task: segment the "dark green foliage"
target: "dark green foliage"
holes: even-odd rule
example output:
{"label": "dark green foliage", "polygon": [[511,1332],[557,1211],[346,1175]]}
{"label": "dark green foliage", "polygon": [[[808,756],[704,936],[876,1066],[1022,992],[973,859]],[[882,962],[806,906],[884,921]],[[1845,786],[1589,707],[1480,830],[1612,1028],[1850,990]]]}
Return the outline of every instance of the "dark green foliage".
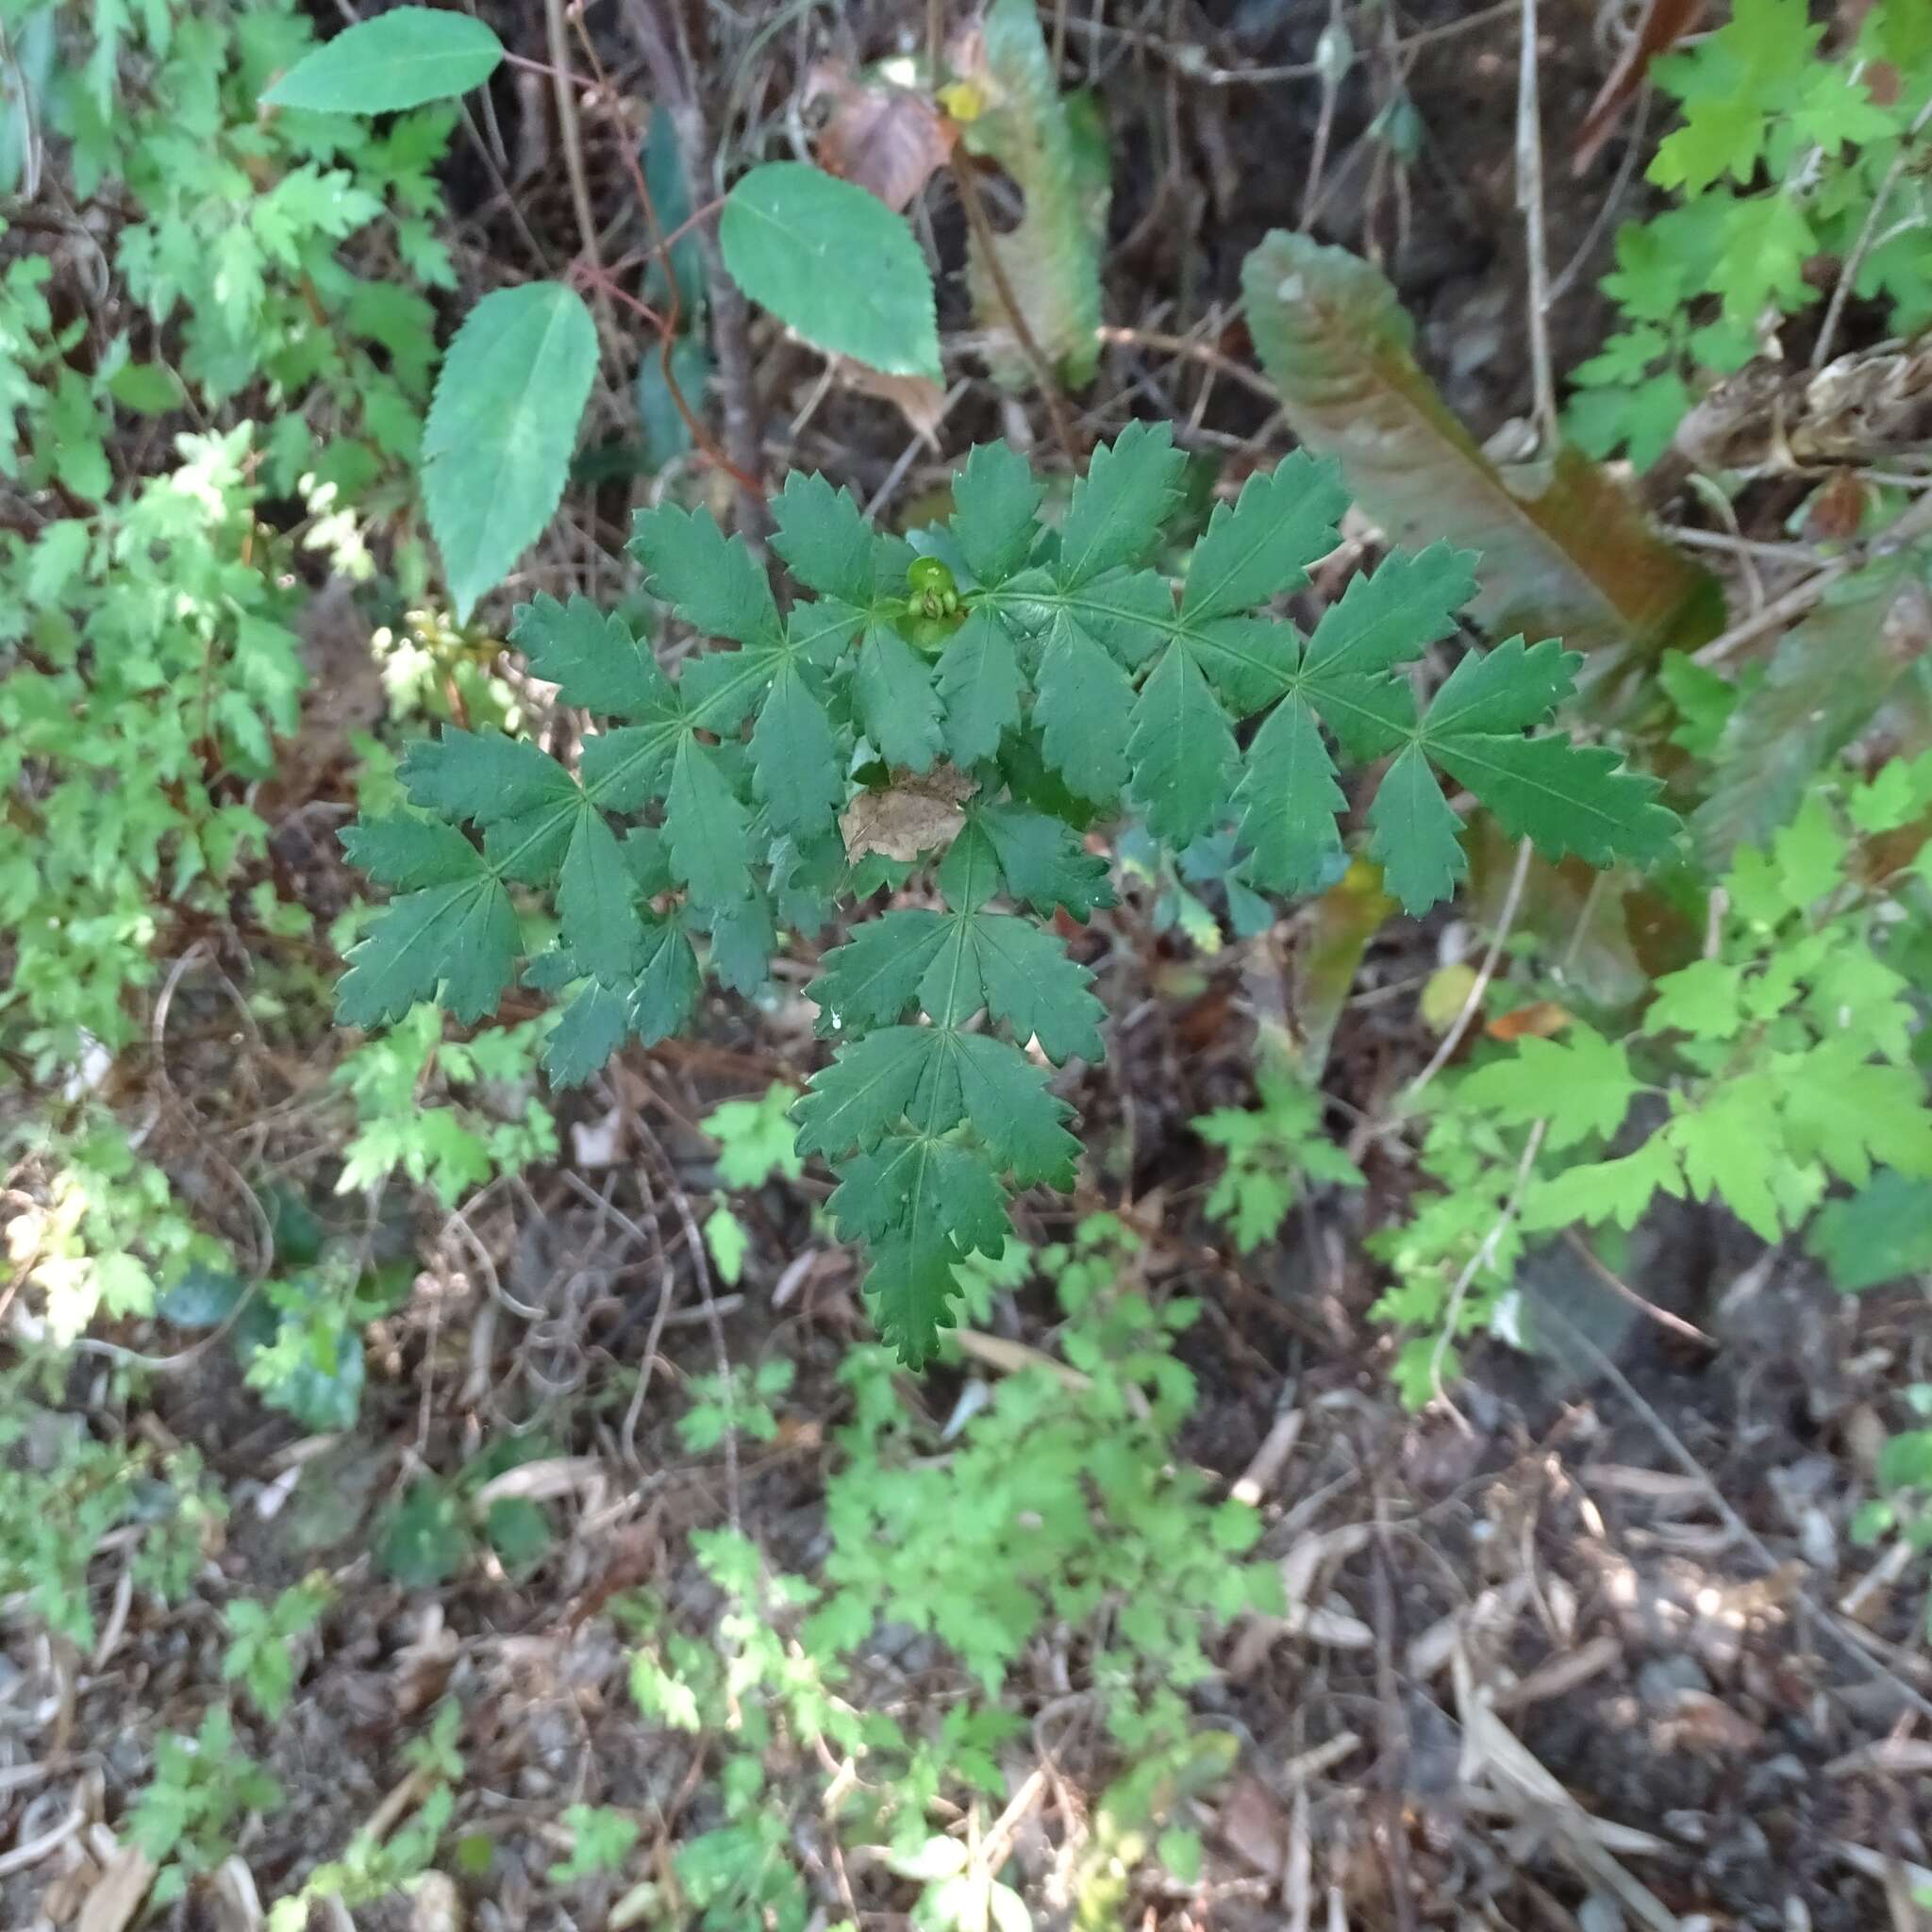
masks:
{"label": "dark green foliage", "polygon": [[[809,989],[837,1051],[797,1108],[798,1147],[834,1163],[838,1226],[873,1250],[869,1288],[881,1331],[913,1362],[933,1352],[965,1257],[1002,1252],[1009,1188],[1072,1184],[1079,1148],[1051,1068],[1100,1056],[1104,1006],[1050,920],[1109,906],[1106,860],[1086,849],[1085,827],[1131,810],[1174,852],[1210,833],[1232,840],[1254,884],[1289,892],[1319,887],[1342,854],[1339,763],[1390,759],[1366,810],[1369,848],[1411,912],[1447,896],[1464,871],[1459,821],[1437,772],[1550,853],[1647,860],[1668,847],[1676,823],[1613,752],[1530,735],[1569,693],[1576,659],[1552,641],[1463,655],[1421,713],[1408,669],[1474,593],[1473,558],[1440,544],[1357,579],[1308,635],[1256,608],[1306,585],[1307,566],[1335,546],[1345,498],[1332,469],[1297,455],[1216,509],[1175,591],[1150,563],[1179,494],[1181,458],[1165,425],[1134,425],[1096,454],[1057,532],[1041,525],[1041,484],[1010,448],[975,448],[958,479],[948,554],[967,575],[868,525],[849,493],[799,474],[774,501],[774,547],[808,595],[783,611],[748,551],[701,512],[665,507],[639,515],[631,548],[676,618],[718,642],[689,657],[674,682],[620,619],[542,598],[522,612],[514,637],[563,701],[617,721],[586,740],[575,775],[530,742],[450,729],[403,762],[411,816],[368,821],[345,835],[352,858],[401,894],[354,954],[339,997],[344,1022],[376,1024],[434,995],[465,1020],[486,1013],[512,976],[521,944],[509,887],[553,889],[559,941],[527,968],[529,984],[572,993],[546,1053],[554,1079],[585,1079],[627,1036],[656,1041],[690,1023],[705,976],[741,993],[762,986],[780,923],[818,924],[838,903],[904,883],[911,901],[858,926]],[[609,814],[640,819],[621,840]]]}

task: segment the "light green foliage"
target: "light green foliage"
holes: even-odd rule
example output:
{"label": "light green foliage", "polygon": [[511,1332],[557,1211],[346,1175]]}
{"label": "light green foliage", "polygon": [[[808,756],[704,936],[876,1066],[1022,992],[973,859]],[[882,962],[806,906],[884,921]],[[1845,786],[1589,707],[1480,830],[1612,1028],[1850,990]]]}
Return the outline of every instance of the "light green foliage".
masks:
{"label": "light green foliage", "polygon": [[231,1718],[225,1706],[209,1707],[192,1738],[167,1733],[156,1743],[154,1774],[138,1798],[126,1823],[129,1840],[159,1867],[150,1896],[157,1906],[182,1898],[192,1878],[212,1871],[233,1851],[237,1833],[249,1813],[278,1807],[284,1798],[279,1785],[236,1744]]}
{"label": "light green foliage", "polygon": [[[1790,314],[1819,300],[1820,282],[1804,270],[1817,257],[1848,260],[1904,140],[1932,90],[1923,0],[1877,0],[1856,35],[1830,59],[1819,56],[1823,29],[1803,0],[1740,0],[1715,32],[1656,63],[1652,75],[1681,113],[1649,165],[1649,178],[1679,198],[1649,222],[1625,224],[1616,239],[1617,268],[1603,284],[1621,308],[1624,325],[1577,372],[1570,425],[1581,445],[1600,455],[1625,448],[1638,467],[1648,466],[1669,443],[1701,380],[1736,372],[1757,349],[1761,315]],[[1932,243],[1927,241],[1924,172],[1907,167],[1880,215],[1879,232],[1857,266],[1856,295],[1885,305],[1887,334],[1909,337],[1932,319]],[[1879,70],[1897,76],[1896,99],[1881,100],[1873,80]]]}
{"label": "light green foliage", "polygon": [[[1880,1454],[1876,1473],[1879,1493],[1856,1514],[1852,1526],[1854,1541],[1868,1547],[1894,1535],[1918,1553],[1932,1549],[1932,1385],[1917,1384],[1905,1391],[1906,1400],[1914,1415],[1927,1425],[1890,1433]],[[1928,1595],[1925,1619],[1927,1631],[1932,1633],[1932,1595]]]}
{"label": "light green foliage", "polygon": [[808,341],[829,353],[844,355],[888,374],[936,378],[941,376],[931,274],[907,223],[864,189],[798,161],[776,161],[752,168],[730,191],[719,225],[725,266],[742,290]]}
{"label": "light green foliage", "polygon": [[[61,155],[82,224],[98,238],[127,332],[104,339],[83,318],[57,319],[46,255],[29,244],[0,275],[0,482],[38,508],[0,541],[0,919],[9,956],[0,985],[0,1063],[75,1103],[59,1128],[10,1145],[43,1175],[46,1241],[26,1248],[55,1339],[72,1337],[96,1309],[137,1314],[187,1266],[223,1262],[94,1096],[118,1054],[146,1037],[158,974],[208,924],[228,928],[246,870],[261,863],[268,827],[245,801],[276,766],[275,739],[294,729],[303,677],[291,588],[308,566],[259,516],[268,498],[294,498],[306,516],[298,540],[349,575],[368,574],[362,513],[402,502],[434,353],[430,305],[410,288],[364,274],[372,258],[434,286],[452,278],[428,220],[451,119],[442,109],[401,116],[379,132],[306,112],[259,115],[258,92],[313,44],[308,17],[290,0],[258,5],[58,10],[38,125]],[[308,918],[260,883],[242,918],[268,945],[305,934]],[[421,585],[421,546],[405,537],[394,553],[401,586]],[[244,414],[274,397],[274,427],[260,431]]]}
{"label": "light green foliage", "polygon": [[[480,1030],[462,1042],[444,1040],[441,1013],[427,1005],[409,1008],[394,1028],[367,1041],[344,1058],[332,1078],[354,1097],[359,1127],[346,1144],[337,1192],[347,1194],[378,1186],[397,1172],[430,1191],[447,1208],[499,1174],[513,1173],[557,1151],[555,1118],[534,1092],[537,1058],[549,1021]],[[391,821],[454,839],[450,829],[425,822]],[[447,1104],[432,1104],[432,1094],[450,1095]]]}
{"label": "light green foliage", "polygon": [[220,1521],[222,1505],[202,1484],[199,1458],[191,1451],[180,1451],[157,1470],[150,1452],[93,1440],[74,1418],[36,1407],[23,1397],[23,1376],[16,1372],[0,1388],[0,1596],[25,1595],[37,1619],[85,1650],[96,1635],[88,1574],[93,1557],[111,1531],[134,1531],[131,1575],[138,1586],[171,1603],[185,1596],[202,1559],[203,1536]]}
{"label": "light green foliage", "polygon": [[1308,1182],[1357,1187],[1364,1180],[1357,1167],[1324,1132],[1320,1097],[1273,1060],[1264,1060],[1257,1078],[1260,1105],[1253,1108],[1221,1108],[1191,1123],[1199,1137],[1224,1151],[1226,1164],[1206,1201],[1206,1213],[1226,1224],[1241,1251],[1246,1254],[1273,1237]]}
{"label": "light green foliage", "polygon": [[[1913,1041],[1928,952],[1922,859],[1896,880],[1865,881],[1854,862],[1853,835],[1903,825],[1923,811],[1931,773],[1894,764],[1871,781],[1851,777],[1815,785],[1795,818],[1762,849],[1744,847],[1723,886],[1727,909],[1707,956],[1660,977],[1639,1025],[1616,1038],[1578,1019],[1551,1040],[1530,1038],[1487,1057],[1435,1103],[1421,1155],[1435,1186],[1407,1224],[1376,1239],[1396,1278],[1379,1312],[1413,1335],[1397,1370],[1407,1395],[1424,1401],[1454,1369],[1453,1340],[1493,1320],[1527,1245],[1571,1227],[1631,1230],[1659,1195],[1720,1204],[1771,1243],[1804,1227],[1841,1287],[1854,1291],[1909,1272],[1928,1257],[1922,1230],[1932,1171],[1932,1101]],[[1855,1191],[1817,1212],[1836,1182]]]}
{"label": "light green foliage", "polygon": [[754,1442],[770,1442],[777,1437],[779,1425],[773,1405],[791,1389],[796,1370],[791,1360],[774,1357],[758,1365],[757,1369],[734,1368],[728,1383],[719,1375],[694,1376],[689,1384],[694,1406],[678,1419],[676,1426],[684,1448],[694,1454],[705,1454],[718,1447],[729,1434],[736,1433]]}
{"label": "light green foliage", "polygon": [[269,1932],[308,1932],[312,1903],[333,1899],[349,1910],[370,1906],[408,1885],[431,1867],[454,1810],[455,1792],[464,1782],[464,1759],[457,1745],[462,1724],[461,1707],[452,1700],[439,1706],[426,1730],[407,1741],[403,1756],[425,1785],[421,1806],[384,1839],[359,1829],[339,1857],[317,1864],[298,1891],[275,1901],[268,1915]]}
{"label": "light green foliage", "polygon": [[282,1591],[271,1604],[244,1598],[229,1604],[223,1614],[229,1640],[221,1663],[224,1682],[239,1682],[261,1715],[272,1722],[286,1709],[298,1674],[297,1646],[333,1600],[334,1591],[326,1577],[319,1574]]}
{"label": "light green foliage", "polygon": [[423,436],[423,492],[459,623],[467,618],[480,595],[500,581],[554,514],[567,476],[580,418],[597,366],[596,328],[580,295],[561,283],[539,282],[488,293],[471,308],[446,352]]}
{"label": "light green foliage", "polygon": [[574,1804],[565,1809],[562,1822],[573,1837],[570,1857],[552,1865],[547,1875],[553,1884],[569,1885],[601,1873],[621,1871],[641,1833],[637,1819],[608,1807]]}
{"label": "light green foliage", "polygon": [[[1197,1731],[1184,1692],[1208,1676],[1208,1636],[1246,1610],[1280,1607],[1275,1567],[1241,1561],[1260,1532],[1254,1510],[1212,1496],[1206,1479],[1176,1457],[1175,1441],[1194,1404],[1194,1382],[1172,1350],[1196,1310],[1180,1301],[1157,1310],[1139,1289],[1135,1239],[1102,1215],[1037,1257],[1059,1296],[1058,1351],[1078,1374],[1067,1380],[1044,1365],[1002,1379],[955,1437],[941,1441],[902,1404],[888,1351],[858,1350],[841,1371],[854,1402],[825,1500],[829,1548],[818,1580],[774,1573],[752,1543],[729,1532],[698,1531],[692,1548],[725,1607],[693,1631],[653,1598],[632,1599],[626,1610],[640,1636],[631,1674],[632,1695],[647,1724],[697,1738],[711,1767],[708,1798],[724,1821],[672,1854],[682,1901],[719,1932],[752,1923],[802,1926],[808,1894],[766,1780],[828,1755],[859,1770],[827,1820],[847,1847],[874,1846],[896,1873],[922,1885],[918,1924],[974,1924],[980,1906],[1017,1925],[1018,1897],[937,1819],[1007,1791],[995,1752],[1024,1723],[1029,1646],[1048,1628],[1058,1631],[1120,1765],[1107,1859],[1124,1870],[1156,1854],[1154,1827],[1179,1795],[1227,1771],[1224,1740]],[[975,1686],[913,1734],[898,1718],[846,1701],[845,1685],[871,1686],[877,1631],[909,1625],[938,1641]],[[1194,1850],[1180,1832],[1160,1844],[1179,1873]]]}
{"label": "light green foliage", "polygon": [[[796,1108],[797,1151],[833,1161],[840,1231],[873,1249],[867,1290],[882,1333],[914,1362],[933,1353],[963,1258],[1002,1252],[1010,1188],[1071,1184],[1078,1148],[1048,1066],[1099,1056],[1103,1009],[1063,941],[1042,923],[1058,908],[1079,919],[1108,902],[1104,865],[1082,846],[1086,822],[1131,808],[1174,849],[1221,835],[1258,886],[1292,891],[1324,882],[1340,852],[1336,748],[1353,763],[1396,755],[1369,812],[1371,850],[1413,911],[1448,894],[1465,864],[1438,769],[1548,853],[1646,860],[1667,850],[1676,823],[1613,752],[1534,731],[1569,692],[1576,660],[1552,641],[1465,656],[1419,714],[1407,666],[1451,631],[1474,585],[1471,558],[1438,545],[1357,579],[1307,637],[1255,608],[1305,584],[1307,564],[1333,548],[1344,498],[1330,471],[1298,455],[1215,512],[1179,600],[1149,563],[1177,501],[1181,458],[1166,427],[1135,424],[1096,453],[1056,533],[1040,526],[1041,487],[1020,457],[1002,446],[974,451],[957,482],[952,540],[973,581],[865,524],[849,493],[795,475],[774,502],[774,547],[808,591],[784,616],[750,554],[708,517],[667,505],[640,514],[631,544],[658,594],[691,627],[728,642],[690,655],[673,682],[626,626],[581,606],[539,602],[517,624],[541,675],[617,722],[588,738],[575,773],[525,741],[453,729],[411,749],[399,773],[408,805],[482,834],[404,816],[364,820],[344,836],[350,855],[400,892],[353,955],[339,994],[339,1017],[367,1026],[437,995],[464,1020],[493,1007],[523,949],[512,888],[555,886],[560,939],[528,967],[531,984],[578,988],[556,1027],[549,1071],[583,1076],[629,1034],[650,1042],[688,1024],[701,990],[699,941],[718,983],[742,991],[762,982],[780,920],[808,927],[930,853],[940,905],[891,911],[828,954],[811,993],[840,1048]],[[958,811],[890,768],[928,773],[948,745]],[[854,828],[908,820],[887,838]]]}
{"label": "light green foliage", "polygon": [[486,80],[503,59],[503,50],[494,34],[477,20],[453,9],[403,5],[373,19],[353,24],[304,58],[261,96],[265,106],[344,114],[370,114],[394,111],[458,95]]}

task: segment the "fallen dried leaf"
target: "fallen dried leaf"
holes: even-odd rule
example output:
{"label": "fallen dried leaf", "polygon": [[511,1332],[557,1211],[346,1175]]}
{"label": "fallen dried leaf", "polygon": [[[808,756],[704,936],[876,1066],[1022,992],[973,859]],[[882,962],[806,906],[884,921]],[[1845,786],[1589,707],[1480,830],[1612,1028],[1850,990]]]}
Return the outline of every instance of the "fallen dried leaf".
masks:
{"label": "fallen dried leaf", "polygon": [[938,433],[947,409],[947,392],[938,381],[924,376],[890,375],[843,357],[834,357],[831,362],[832,378],[841,386],[883,400],[897,408],[910,429],[937,454],[940,448]]}
{"label": "fallen dried leaf", "polygon": [[156,1876],[156,1865],[133,1844],[123,1844],[106,1867],[100,1880],[83,1907],[76,1924],[76,1932],[122,1932],[132,1922]]}
{"label": "fallen dried leaf", "polygon": [[819,141],[818,160],[827,171],[865,188],[895,211],[904,211],[922,191],[933,173],[947,162],[954,136],[953,127],[926,96],[907,89],[882,84],[863,84],[845,78],[831,84],[836,105]]}
{"label": "fallen dried leaf", "polygon": [[861,792],[841,816],[840,824],[848,860],[855,861],[870,852],[905,863],[952,840],[964,826],[963,802],[977,789],[975,779],[947,769],[925,776],[902,776],[885,791]]}

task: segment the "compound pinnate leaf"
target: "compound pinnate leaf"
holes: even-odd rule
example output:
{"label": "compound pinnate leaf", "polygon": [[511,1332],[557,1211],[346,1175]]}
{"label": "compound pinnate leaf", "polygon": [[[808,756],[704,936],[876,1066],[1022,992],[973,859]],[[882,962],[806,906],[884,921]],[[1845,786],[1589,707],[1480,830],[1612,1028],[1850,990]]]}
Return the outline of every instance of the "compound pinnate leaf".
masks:
{"label": "compound pinnate leaf", "polygon": [[1086,475],[1076,480],[1061,531],[1057,575],[1063,590],[1084,586],[1116,566],[1144,563],[1177,499],[1185,455],[1174,447],[1170,425],[1131,422],[1113,443],[1095,449]]}
{"label": "compound pinnate leaf", "polygon": [[1235,803],[1242,808],[1241,841],[1250,850],[1253,877],[1259,886],[1299,893],[1317,890],[1334,870],[1333,861],[1341,849],[1336,817],[1346,804],[1315,716],[1299,697],[1285,698],[1267,718],[1249,748]]}
{"label": "compound pinnate leaf", "polygon": [[1410,743],[1386,771],[1368,813],[1371,855],[1382,865],[1386,887],[1409,913],[1418,914],[1450,894],[1468,868],[1459,841],[1460,823],[1447,803],[1421,748]]}
{"label": "compound pinnate leaf", "polygon": [[391,112],[458,95],[488,79],[504,58],[504,48],[491,29],[459,10],[403,5],[370,20],[355,23],[303,58],[261,96],[263,106],[359,115]]}
{"label": "compound pinnate leaf", "polygon": [[903,594],[905,572],[914,554],[902,539],[882,535],[868,525],[848,489],[836,490],[817,473],[793,472],[772,506],[775,527],[772,545],[798,580],[823,596],[866,610],[895,582]]}
{"label": "compound pinnate leaf", "polygon": [[1041,730],[1042,755],[1070,789],[1082,797],[1098,801],[1115,798],[1125,784],[1129,773],[1128,743],[1132,729],[1136,694],[1131,679],[1104,647],[1076,624],[1058,623],[1042,652],[1037,675],[1033,719]]}
{"label": "compound pinnate leaf", "polygon": [[1131,790],[1154,834],[1178,849],[1209,829],[1226,803],[1240,758],[1228,719],[1191,650],[1178,639],[1171,643],[1141,689],[1126,753],[1132,768]]}
{"label": "compound pinnate leaf", "polygon": [[969,822],[982,832],[992,848],[1010,896],[1044,913],[1062,908],[1083,923],[1093,911],[1115,904],[1106,858],[1086,849],[1078,834],[1063,821],[1009,802],[970,809]]}
{"label": "compound pinnate leaf", "polygon": [[1023,456],[1005,443],[974,446],[955,481],[951,532],[967,564],[983,589],[1002,585],[1027,563],[1038,530],[1038,515],[1044,489]]}
{"label": "compound pinnate leaf", "polygon": [[859,717],[869,738],[888,762],[921,774],[930,769],[942,745],[941,709],[928,666],[897,633],[881,627],[869,633],[859,648],[852,681]]}
{"label": "compound pinnate leaf", "polygon": [[940,1028],[896,1025],[878,1029],[841,1048],[830,1064],[815,1074],[795,1110],[801,1153],[817,1152],[836,1157],[853,1148],[869,1149],[905,1116],[923,1079],[929,1074],[951,1037]]}
{"label": "compound pinnate leaf", "polygon": [[1064,1126],[1073,1110],[1047,1090],[1047,1074],[1012,1043],[986,1035],[940,1035],[951,1041],[961,1108],[999,1165],[1021,1185],[1049,1184],[1063,1189],[1072,1185],[1080,1144]]}
{"label": "compound pinnate leaf", "polygon": [[1475,590],[1474,555],[1439,542],[1418,553],[1392,552],[1373,573],[1353,576],[1341,597],[1324,612],[1307,642],[1303,660],[1309,676],[1324,679],[1385,671],[1418,658],[1428,645],[1454,634],[1457,611],[1470,601]]}
{"label": "compound pinnate leaf", "polygon": [[336,1014],[339,1024],[369,1027],[397,1021],[419,1001],[436,998],[461,1021],[475,1021],[494,1010],[504,989],[510,983],[520,941],[515,915],[507,891],[477,858],[478,874],[410,892],[384,908],[368,936],[348,954],[348,969],[337,989]]}
{"label": "compound pinnate leaf", "polygon": [[485,869],[483,858],[475,846],[454,826],[438,822],[396,814],[353,824],[340,835],[347,859],[382,884],[406,891],[477,876]]}
{"label": "compound pinnate leaf", "polygon": [[668,503],[636,513],[628,547],[649,575],[649,588],[692,627],[708,636],[729,638],[746,644],[774,643],[781,637],[781,626],[770,584],[741,537],[725,538],[708,508],[691,512]]}
{"label": "compound pinnate leaf", "polygon": [[989,610],[975,608],[946,645],[937,667],[937,689],[944,708],[943,728],[947,751],[955,763],[965,768],[990,757],[997,750],[1002,734],[1019,724],[1023,678],[1011,641],[1004,625]]}
{"label": "compound pinnate leaf", "polygon": [[579,1086],[592,1077],[623,1043],[630,1029],[628,991],[592,981],[583,986],[563,1009],[544,1046],[542,1065],[552,1083],[563,1087]]}
{"label": "compound pinnate leaf", "polygon": [[634,879],[616,838],[601,812],[587,804],[581,809],[561,866],[558,892],[558,907],[564,942],[583,968],[602,983],[615,988],[632,981],[642,960],[644,931],[634,899]]}
{"label": "compound pinnate leaf", "polygon": [[1197,623],[1248,609],[1307,583],[1307,566],[1337,546],[1341,518],[1348,504],[1338,467],[1296,451],[1271,474],[1251,475],[1235,503],[1218,505],[1190,563],[1180,608],[1183,620]]}
{"label": "compound pinnate leaf", "polygon": [[715,907],[736,902],[751,891],[749,817],[726,778],[715,752],[688,734],[678,745],[665,804],[665,827],[673,867],[699,906]]}
{"label": "compound pinnate leaf", "polygon": [[758,714],[750,743],[754,789],[774,830],[804,838],[833,825],[848,791],[839,756],[839,746],[824,704],[796,664],[787,664],[778,671]]}
{"label": "compound pinnate leaf", "polygon": [[922,908],[898,908],[861,924],[845,943],[824,956],[821,973],[807,991],[820,1008],[816,1030],[823,1035],[850,1028],[860,1032],[899,1019],[917,995],[920,981],[944,940],[947,923],[940,913]]}
{"label": "compound pinnate leaf", "polygon": [[475,733],[446,725],[437,739],[417,741],[405,754],[398,774],[410,801],[422,808],[486,825],[555,807],[574,809],[581,794],[567,771],[534,743],[499,733]]}
{"label": "compound pinnate leaf", "polygon": [[680,920],[667,919],[645,922],[644,963],[631,990],[628,1005],[628,1024],[646,1047],[681,1031],[689,1022],[701,987],[699,967],[690,937]]}
{"label": "compound pinnate leaf", "polygon": [[518,612],[509,640],[524,653],[536,675],[557,686],[562,703],[635,722],[675,705],[674,691],[653,658],[616,613],[602,613],[588,598],[574,594],[566,605],[544,593]]}
{"label": "compound pinnate leaf", "polygon": [[852,358],[888,375],[941,377],[932,278],[908,225],[866,191],[803,163],[779,160],[756,167],[740,179],[727,197],[719,227],[725,266],[743,291],[818,348]]}
{"label": "compound pinnate leaf", "polygon": [[543,282],[491,291],[470,310],[445,355],[423,433],[423,490],[431,530],[442,556],[458,619],[464,622],[481,595],[501,580],[549,520],[561,495],[599,354],[595,327],[580,296],[563,284]]}

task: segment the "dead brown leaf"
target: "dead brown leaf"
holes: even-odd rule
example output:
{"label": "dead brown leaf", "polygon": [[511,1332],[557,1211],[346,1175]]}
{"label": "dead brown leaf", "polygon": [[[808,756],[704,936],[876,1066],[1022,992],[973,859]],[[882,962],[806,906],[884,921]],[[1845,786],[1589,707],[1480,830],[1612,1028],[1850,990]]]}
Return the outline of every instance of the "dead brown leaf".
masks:
{"label": "dead brown leaf", "polygon": [[889,403],[899,410],[910,429],[937,454],[940,448],[938,432],[947,408],[946,391],[938,381],[924,376],[889,375],[844,357],[833,357],[831,364],[833,378],[840,385]]}
{"label": "dead brown leaf", "polygon": [[952,840],[965,824],[962,804],[976,789],[976,780],[948,769],[924,776],[904,774],[885,791],[862,792],[841,816],[840,824],[848,860],[855,862],[870,852],[905,863]]}
{"label": "dead brown leaf", "polygon": [[120,1932],[132,1922],[155,1878],[157,1868],[134,1844],[124,1844],[113,1856],[83,1907],[76,1924],[76,1932]]}
{"label": "dead brown leaf", "polygon": [[934,172],[947,162],[953,140],[952,124],[927,96],[908,89],[841,77],[820,89],[832,93],[836,104],[819,140],[818,159],[827,171],[866,189],[897,212],[906,209],[921,192]]}

